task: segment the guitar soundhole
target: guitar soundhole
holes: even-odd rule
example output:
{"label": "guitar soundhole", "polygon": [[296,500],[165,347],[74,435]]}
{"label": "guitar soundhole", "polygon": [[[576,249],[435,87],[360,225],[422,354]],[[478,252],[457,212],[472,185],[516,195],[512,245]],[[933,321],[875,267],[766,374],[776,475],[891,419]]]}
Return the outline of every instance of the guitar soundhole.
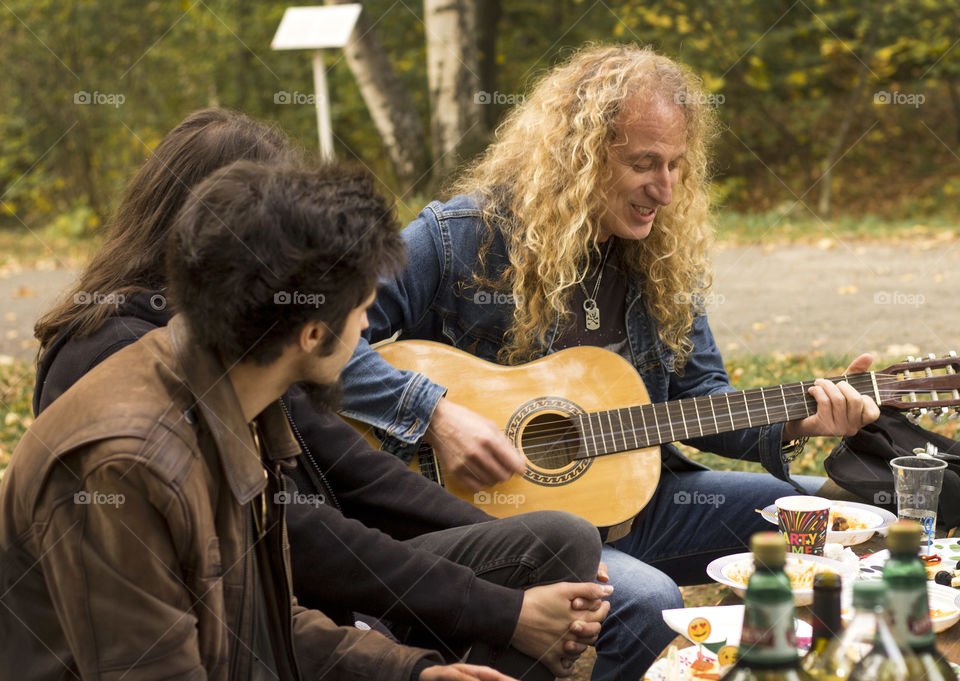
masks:
{"label": "guitar soundhole", "polygon": [[523,429],[520,440],[521,448],[531,463],[544,470],[557,470],[568,466],[576,457],[580,443],[579,434],[568,417],[553,412],[535,416],[527,422]]}

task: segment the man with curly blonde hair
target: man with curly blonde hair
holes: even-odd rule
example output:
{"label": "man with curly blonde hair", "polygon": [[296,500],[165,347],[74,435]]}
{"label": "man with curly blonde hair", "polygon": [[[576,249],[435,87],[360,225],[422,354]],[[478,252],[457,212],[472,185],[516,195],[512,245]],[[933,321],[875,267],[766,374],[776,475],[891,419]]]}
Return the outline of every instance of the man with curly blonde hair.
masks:
{"label": "man with curly blonde hair", "polygon": [[[708,188],[709,143],[717,131],[716,116],[698,78],[685,67],[644,47],[588,46],[548,73],[502,125],[493,144],[457,185],[457,195],[446,203],[433,202],[402,232],[410,255],[405,271],[382,287],[370,312],[370,328],[346,370],[344,412],[384,430],[386,448],[402,456],[423,439],[432,446],[444,470],[475,491],[524,472],[526,460],[493,422],[444,397],[446,389],[423,375],[392,368],[368,345],[400,332],[402,338],[437,340],[503,364],[517,364],[572,346],[600,346],[622,355],[640,373],[652,403],[732,391],[701,303],[710,284],[707,253],[712,232]],[[593,678],[639,678],[673,635],[661,618],[660,609],[684,605],[676,584],[703,583],[705,565],[716,557],[743,550],[751,533],[768,527],[753,510],[781,496],[818,489],[823,478],[790,478],[788,455],[805,436],[852,434],[878,416],[878,406],[848,385],[819,380],[809,391],[817,402],[817,413],[805,419],[686,440],[687,444],[739,460],[759,461],[773,475],[710,471],[682,456],[673,444],[662,446],[662,474],[655,493],[625,537],[605,546],[603,556],[615,589],[597,647]],[[690,496],[712,494],[713,505],[684,503]],[[865,371],[871,358],[863,354],[847,370]]]}

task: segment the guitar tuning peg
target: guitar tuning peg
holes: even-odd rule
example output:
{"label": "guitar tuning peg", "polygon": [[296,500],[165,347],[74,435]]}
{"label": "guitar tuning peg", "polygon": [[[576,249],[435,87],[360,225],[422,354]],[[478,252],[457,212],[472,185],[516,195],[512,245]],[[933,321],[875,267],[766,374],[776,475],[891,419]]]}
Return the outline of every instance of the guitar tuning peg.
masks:
{"label": "guitar tuning peg", "polygon": [[919,425],[919,421],[923,410],[917,408],[913,408],[906,414],[906,418],[914,425]]}
{"label": "guitar tuning peg", "polygon": [[947,356],[953,358],[953,357],[957,357],[957,352],[953,350],[950,350]]}
{"label": "guitar tuning peg", "polygon": [[906,359],[907,362],[914,362],[916,358],[914,356],[910,355],[908,355]]}
{"label": "guitar tuning peg", "polygon": [[936,355],[933,353],[928,353],[928,359],[936,359]]}
{"label": "guitar tuning peg", "polygon": [[934,410],[932,414],[932,419],[935,424],[941,424],[945,422],[951,418],[951,412],[947,407],[943,407]]}

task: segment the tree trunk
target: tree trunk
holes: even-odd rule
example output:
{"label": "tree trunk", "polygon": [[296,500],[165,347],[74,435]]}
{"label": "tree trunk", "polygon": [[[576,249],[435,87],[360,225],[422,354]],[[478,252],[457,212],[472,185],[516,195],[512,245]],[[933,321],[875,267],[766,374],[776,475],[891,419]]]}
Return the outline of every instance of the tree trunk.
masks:
{"label": "tree trunk", "polygon": [[[479,72],[482,91],[490,93],[497,91],[497,63],[496,44],[498,24],[501,13],[501,5],[500,0],[479,0],[478,27],[478,45],[480,65]],[[498,106],[489,105],[484,107],[483,116],[484,132],[489,133],[495,127],[500,110]]]}
{"label": "tree trunk", "polygon": [[482,106],[492,104],[492,93],[481,91],[477,60],[476,37],[477,11],[476,0],[424,0],[424,19],[426,31],[427,68],[431,118],[431,139],[435,162],[435,177],[449,178],[462,160],[478,150],[482,139]]}
{"label": "tree trunk", "polygon": [[[430,169],[423,127],[411,98],[394,72],[391,62],[373,32],[371,24],[364,10],[360,15],[355,28],[344,50],[347,63],[357,81],[361,94],[384,144],[387,153],[393,167],[401,195],[420,192],[429,184]],[[346,4],[352,0],[326,0],[327,5]]]}
{"label": "tree trunk", "polygon": [[[857,75],[855,84],[846,103],[846,108],[844,116],[830,149],[823,163],[823,171],[820,177],[820,189],[818,199],[817,212],[820,217],[826,219],[830,215],[832,196],[832,180],[833,170],[840,157],[843,145],[853,121],[867,81],[866,73],[868,69],[866,62],[862,62]],[[866,54],[863,59],[869,58]]]}

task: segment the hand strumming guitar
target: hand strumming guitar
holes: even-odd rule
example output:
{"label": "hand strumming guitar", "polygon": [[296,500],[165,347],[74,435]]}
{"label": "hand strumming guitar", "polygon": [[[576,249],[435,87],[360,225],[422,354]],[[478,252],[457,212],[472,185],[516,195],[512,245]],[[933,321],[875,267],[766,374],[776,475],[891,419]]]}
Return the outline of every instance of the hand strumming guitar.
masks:
{"label": "hand strumming guitar", "polygon": [[440,398],[424,438],[432,447],[444,471],[448,474],[452,474],[473,492],[507,480],[514,474],[522,474],[526,466],[526,459],[513,445],[500,428],[491,420],[445,398]]}

